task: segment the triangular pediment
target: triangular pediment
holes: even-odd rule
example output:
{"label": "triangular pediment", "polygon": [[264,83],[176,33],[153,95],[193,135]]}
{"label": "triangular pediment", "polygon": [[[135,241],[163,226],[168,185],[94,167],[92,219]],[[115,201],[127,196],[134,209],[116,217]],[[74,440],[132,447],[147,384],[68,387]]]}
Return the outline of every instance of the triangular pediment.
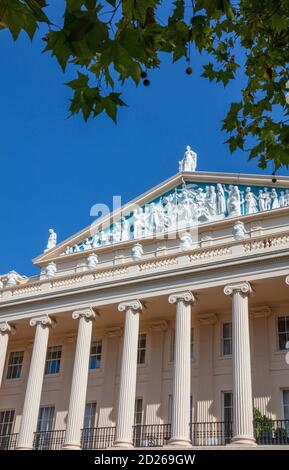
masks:
{"label": "triangular pediment", "polygon": [[134,242],[139,242],[144,239],[153,238],[157,233],[188,229],[194,226],[216,222],[235,217],[242,217],[289,207],[289,177],[281,177],[273,184],[271,176],[197,172],[181,172],[136,198],[117,210],[104,216],[85,229],[34,259],[35,264],[42,265],[49,261],[72,256],[80,252],[100,249],[109,246],[116,247],[125,243]]}

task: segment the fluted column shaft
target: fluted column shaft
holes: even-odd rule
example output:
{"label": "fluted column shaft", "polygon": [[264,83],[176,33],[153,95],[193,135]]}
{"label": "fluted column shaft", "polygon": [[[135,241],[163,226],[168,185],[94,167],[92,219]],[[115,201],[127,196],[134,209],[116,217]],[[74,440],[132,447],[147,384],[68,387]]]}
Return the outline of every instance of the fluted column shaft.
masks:
{"label": "fluted column shaft", "polygon": [[32,354],[25,396],[22,416],[17,447],[18,450],[29,450],[33,448],[34,433],[36,432],[41,396],[46,357],[49,334],[50,327],[54,326],[54,321],[47,316],[30,319],[30,326],[36,326],[36,329]]}
{"label": "fluted column shaft", "polygon": [[121,370],[118,409],[116,431],[116,436],[114,444],[115,447],[125,447],[123,448],[133,447],[133,433],[134,415],[136,388],[137,362],[138,341],[139,327],[139,315],[143,305],[137,300],[136,301],[120,303],[118,309],[125,312],[125,322],[123,344]]}
{"label": "fluted column shaft", "polygon": [[226,295],[231,295],[232,299],[232,339],[233,379],[233,435],[232,444],[249,445],[255,445],[253,422],[253,409],[252,386],[251,369],[250,346],[249,316],[248,307],[248,297],[252,290],[249,283],[245,282],[242,283],[227,285],[224,290]]}
{"label": "fluted column shaft", "polygon": [[10,335],[15,333],[15,328],[12,326],[7,322],[1,322],[0,325],[0,386],[1,386],[3,375],[5,364],[8,345],[9,337]]}
{"label": "fluted column shaft", "polygon": [[73,319],[79,319],[77,339],[70,396],[67,423],[66,431],[63,449],[72,450],[81,450],[81,430],[83,427],[86,402],[87,385],[89,368],[89,361],[91,345],[92,329],[92,320],[94,320],[96,315],[90,308],[86,310],[78,311],[72,314]]}
{"label": "fluted column shaft", "polygon": [[191,445],[189,421],[190,421],[190,406],[191,358],[190,354],[191,332],[191,303],[195,300],[193,295],[190,291],[182,293],[172,294],[169,298],[169,302],[177,305],[176,306],[175,337],[174,364],[173,389],[172,416],[172,434],[168,445],[174,445],[180,447],[186,447]]}

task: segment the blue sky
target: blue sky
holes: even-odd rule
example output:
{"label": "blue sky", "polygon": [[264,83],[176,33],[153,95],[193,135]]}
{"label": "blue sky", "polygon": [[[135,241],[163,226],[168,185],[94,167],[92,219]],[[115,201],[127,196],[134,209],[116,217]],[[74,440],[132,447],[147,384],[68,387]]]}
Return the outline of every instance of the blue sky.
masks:
{"label": "blue sky", "polygon": [[[1,31],[0,57],[1,61],[1,146],[0,150],[1,170],[0,199],[1,203],[0,260],[0,272],[4,273],[11,269],[27,275],[38,274],[38,269],[31,264],[31,259],[42,252],[46,245],[48,229],[52,227],[57,231],[59,242],[91,223],[90,208],[95,203],[111,204],[113,195],[121,195],[126,202],[176,173],[186,145],[190,144],[198,154],[198,171],[253,172],[262,173],[254,162],[247,163],[246,154],[238,153],[231,156],[225,142],[226,134],[220,130],[222,119],[225,115],[231,101],[238,99],[242,81],[242,75],[225,89],[220,85],[211,84],[205,79],[200,77],[202,60],[196,53],[192,54],[193,75],[187,76],[184,71],[187,63],[181,61],[172,66],[170,58],[166,59],[159,71],[149,74],[151,85],[146,87],[129,84],[124,88],[124,99],[130,106],[119,111],[117,126],[104,115],[85,124],[81,116],[67,119],[70,90],[63,84],[74,76],[69,72],[64,75],[57,63],[48,53],[42,54],[43,45],[40,31],[31,45],[24,33],[15,44],[7,31]],[[61,9],[61,1],[53,13],[57,16]],[[281,173],[287,174],[284,168]]]}

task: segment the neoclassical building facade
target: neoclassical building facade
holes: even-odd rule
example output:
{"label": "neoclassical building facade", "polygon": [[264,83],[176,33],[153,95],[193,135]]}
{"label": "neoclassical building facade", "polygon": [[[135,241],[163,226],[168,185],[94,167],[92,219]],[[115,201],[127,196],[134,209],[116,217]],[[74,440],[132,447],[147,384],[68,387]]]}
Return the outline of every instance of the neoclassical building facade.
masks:
{"label": "neoclassical building facade", "polygon": [[47,249],[33,261],[41,269],[38,277],[29,278],[14,271],[0,277],[0,449],[91,449],[171,446],[177,448],[195,446],[224,446],[289,445],[289,177],[280,177],[273,181],[271,176],[196,172],[196,153],[188,147],[177,174],[63,242],[57,243],[55,230],[50,230]]}

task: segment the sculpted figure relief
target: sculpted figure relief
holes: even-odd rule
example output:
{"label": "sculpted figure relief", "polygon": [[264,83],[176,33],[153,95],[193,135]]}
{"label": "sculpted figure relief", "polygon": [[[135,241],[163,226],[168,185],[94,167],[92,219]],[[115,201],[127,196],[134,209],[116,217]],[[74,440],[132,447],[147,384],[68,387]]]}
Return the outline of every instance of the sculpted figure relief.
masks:
{"label": "sculpted figure relief", "polygon": [[[100,231],[80,244],[66,248],[62,255],[95,248],[132,239],[137,240],[147,237],[152,237],[156,234],[176,230],[182,230],[201,223],[218,220],[228,217],[237,217],[289,206],[289,189],[281,190],[277,189],[242,187],[220,183],[208,185],[183,182],[182,186],[175,188],[169,193],[155,201],[148,203],[143,207],[136,208],[132,213],[113,224],[110,228]],[[188,147],[183,159],[180,163],[182,171],[194,171],[196,160],[194,152]],[[237,222],[233,229],[233,235],[241,238],[243,230],[242,222]],[[47,246],[51,247],[56,245],[56,233],[50,228],[49,242]],[[190,246],[189,237],[185,233],[180,242],[182,249]],[[141,254],[141,248],[136,244],[132,252],[133,257]]]}

